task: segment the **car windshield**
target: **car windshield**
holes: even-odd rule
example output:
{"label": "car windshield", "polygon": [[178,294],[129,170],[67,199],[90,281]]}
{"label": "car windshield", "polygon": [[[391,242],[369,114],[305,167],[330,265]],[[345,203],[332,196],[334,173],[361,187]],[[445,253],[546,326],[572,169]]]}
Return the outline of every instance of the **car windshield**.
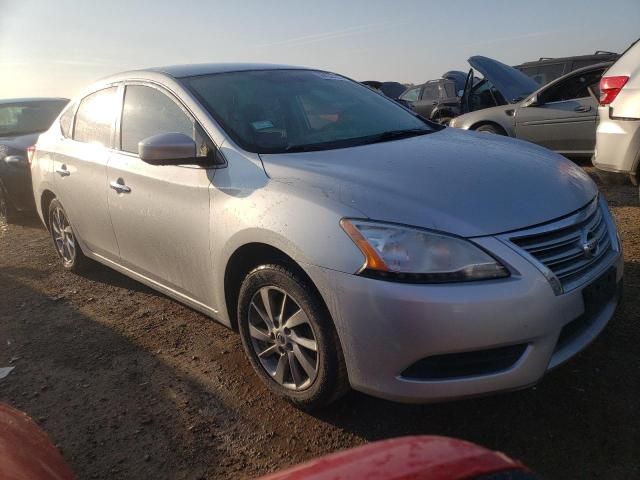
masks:
{"label": "car windshield", "polygon": [[15,136],[46,131],[50,126],[67,102],[66,100],[50,100],[46,101],[34,101],[15,103],[0,105],[0,136]]}
{"label": "car windshield", "polygon": [[258,153],[278,153],[332,149],[385,141],[432,132],[436,129],[393,101],[360,84],[335,74],[308,70],[263,70],[215,74],[185,78],[183,81],[233,140],[246,150]]}

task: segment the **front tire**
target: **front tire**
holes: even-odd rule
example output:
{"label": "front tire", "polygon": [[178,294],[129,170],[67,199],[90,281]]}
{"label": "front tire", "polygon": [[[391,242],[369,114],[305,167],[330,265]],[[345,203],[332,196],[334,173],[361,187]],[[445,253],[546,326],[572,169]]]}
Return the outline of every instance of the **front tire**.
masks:
{"label": "front tire", "polygon": [[475,131],[483,133],[487,133],[499,135],[506,135],[506,131],[505,133],[503,129],[498,126],[493,124],[483,124],[474,129]]}
{"label": "front tire", "polygon": [[244,349],[255,371],[269,389],[288,400],[299,408],[311,410],[325,406],[341,397],[349,388],[344,361],[338,337],[328,311],[312,285],[292,268],[276,265],[265,265],[255,269],[248,274],[241,287],[238,303],[238,324]]}
{"label": "front tire", "polygon": [[55,249],[62,261],[63,267],[67,270],[77,273],[80,273],[87,270],[90,265],[90,261],[83,253],[78,243],[65,211],[61,204],[57,199],[53,199],[49,206],[48,219],[49,217],[49,228]]}

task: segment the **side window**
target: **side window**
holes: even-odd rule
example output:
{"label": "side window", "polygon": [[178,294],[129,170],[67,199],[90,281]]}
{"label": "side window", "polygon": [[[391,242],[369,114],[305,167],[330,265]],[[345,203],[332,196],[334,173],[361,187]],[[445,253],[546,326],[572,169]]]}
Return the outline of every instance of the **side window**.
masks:
{"label": "side window", "polygon": [[444,84],[445,94],[445,98],[452,98],[457,96],[457,94],[455,90],[455,85],[456,84],[448,82]]}
{"label": "side window", "polygon": [[73,120],[73,116],[75,112],[76,104],[71,104],[60,117],[60,128],[63,136],[67,138],[71,138],[71,129]]}
{"label": "side window", "polygon": [[414,87],[416,88],[412,88],[405,92],[400,96],[400,99],[410,102],[414,102],[418,101],[420,89],[420,87]]}
{"label": "side window", "polygon": [[126,152],[138,154],[138,143],[148,137],[164,133],[182,133],[194,139],[198,147],[198,156],[206,156],[208,152],[208,144],[201,129],[196,127],[195,123],[179,105],[163,92],[155,88],[138,85],[130,85],[126,87],[121,125],[121,149]]}
{"label": "side window", "polygon": [[604,70],[600,70],[585,73],[581,75],[575,75],[570,77],[555,85],[543,94],[543,101],[546,103],[572,100],[589,97],[589,86],[594,90],[594,94],[599,93],[598,85]]}
{"label": "side window", "polygon": [[424,85],[422,96],[422,100],[438,100],[440,97],[438,83],[430,83]]}
{"label": "side window", "polygon": [[73,135],[73,139],[80,142],[101,144],[101,145],[110,147],[111,143],[111,134],[117,108],[117,100],[116,95],[117,87],[110,87],[91,94],[84,98],[80,103],[75,119],[75,125]]}
{"label": "side window", "polygon": [[542,85],[544,85],[558,78],[564,74],[565,68],[565,63],[555,63],[551,64],[541,64],[538,69],[536,81]]}

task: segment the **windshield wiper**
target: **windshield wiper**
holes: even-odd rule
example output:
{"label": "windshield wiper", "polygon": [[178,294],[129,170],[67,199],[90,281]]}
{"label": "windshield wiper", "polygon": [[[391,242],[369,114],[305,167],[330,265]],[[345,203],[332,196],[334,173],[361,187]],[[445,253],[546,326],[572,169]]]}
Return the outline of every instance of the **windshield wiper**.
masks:
{"label": "windshield wiper", "polygon": [[370,143],[373,143],[389,141],[421,135],[434,132],[434,130],[418,128],[414,129],[408,129],[387,131],[370,137]]}
{"label": "windshield wiper", "polygon": [[373,135],[333,141],[309,144],[291,145],[287,146],[284,150],[285,153],[307,152],[347,147],[357,146],[394,140],[416,136],[434,132],[435,130],[419,128],[421,129],[409,129],[388,131]]}

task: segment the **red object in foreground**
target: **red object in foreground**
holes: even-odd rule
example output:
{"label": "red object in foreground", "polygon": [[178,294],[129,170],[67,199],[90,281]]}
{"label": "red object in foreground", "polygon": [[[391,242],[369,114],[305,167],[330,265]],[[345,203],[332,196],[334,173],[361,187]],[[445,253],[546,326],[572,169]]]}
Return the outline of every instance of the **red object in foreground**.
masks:
{"label": "red object in foreground", "polygon": [[61,455],[52,443],[46,433],[41,430],[29,416],[4,404],[0,404],[0,479],[5,480],[74,480],[74,475],[70,468],[64,461]]}
{"label": "red object in foreground", "polygon": [[526,467],[501,453],[492,451],[468,442],[445,437],[431,436],[413,436],[382,441],[319,458],[287,470],[264,477],[260,480],[335,480],[339,479],[362,480],[366,479],[387,480],[469,480],[488,475],[505,473],[504,478],[534,478]]}

